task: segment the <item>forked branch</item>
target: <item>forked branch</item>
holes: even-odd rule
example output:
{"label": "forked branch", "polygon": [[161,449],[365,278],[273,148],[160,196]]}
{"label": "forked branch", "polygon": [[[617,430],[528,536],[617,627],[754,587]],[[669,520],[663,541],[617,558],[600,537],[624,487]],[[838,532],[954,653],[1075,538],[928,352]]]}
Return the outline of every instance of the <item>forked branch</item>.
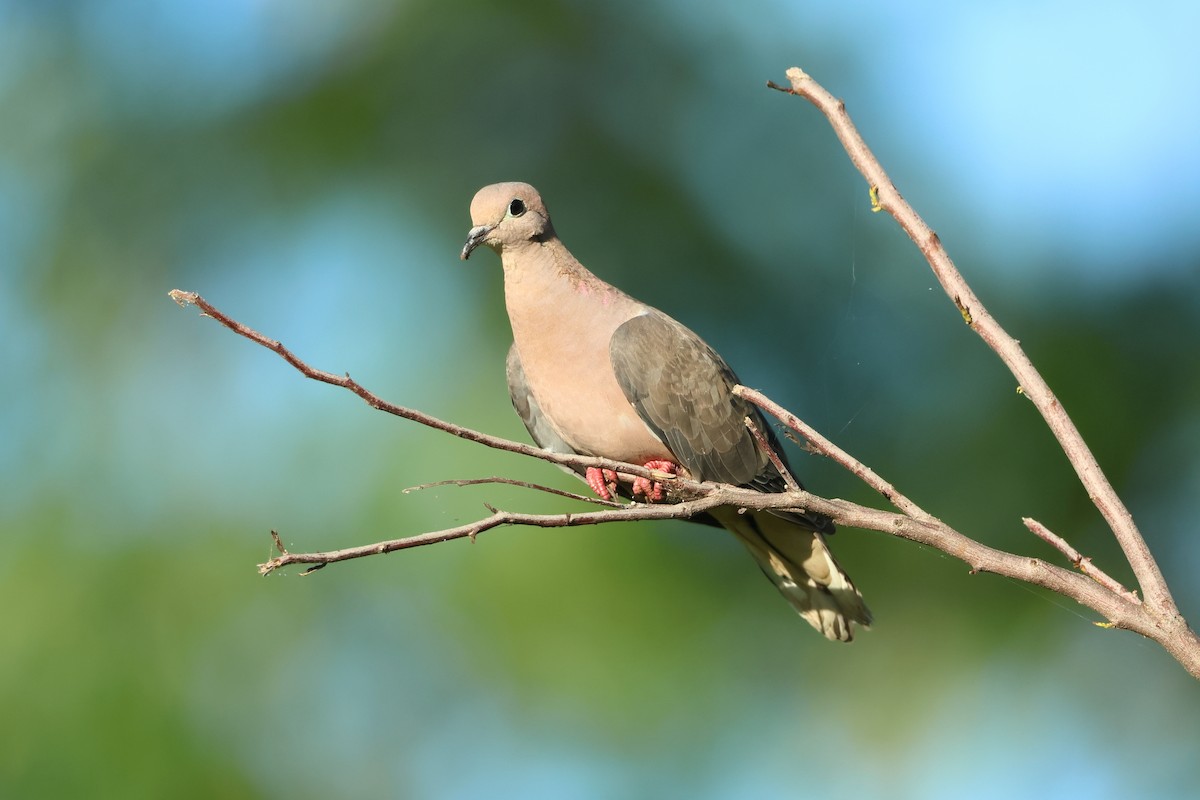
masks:
{"label": "forked branch", "polygon": [[[1119,544],[1137,580],[1146,604],[1166,640],[1158,639],[1193,675],[1200,677],[1196,652],[1200,643],[1179,612],[1165,580],[1130,512],[1111,485],[1072,419],[1014,337],[1006,332],[981,302],[948,255],[938,236],[903,198],[853,124],[844,104],[797,66],[787,70],[788,88],[768,81],[768,87],[807,99],[827,118],[854,165],[867,181],[873,211],[885,211],[893,217],[923,254],[937,280],[969,326],[997,354],[1016,379],[1018,390],[1032,401]],[[1107,584],[1110,591],[1132,603],[1137,598],[1072,549],[1069,556],[1078,568]],[[1066,542],[1035,523],[1029,529],[1065,553]]]}
{"label": "forked branch", "polygon": [[1014,375],[1020,391],[1032,401],[1054,435],[1086,490],[1116,537],[1140,585],[1147,602],[1165,612],[1177,612],[1166,583],[1129,511],[1116,493],[1069,415],[1015,339],[1007,333],[983,305],[948,255],[938,236],[902,197],[853,124],[844,104],[798,67],[786,71],[791,87],[787,88],[768,82],[770,87],[808,99],[826,116],[855,166],[869,184],[873,207],[892,216],[924,255],[935,277],[967,323],[999,357]]}

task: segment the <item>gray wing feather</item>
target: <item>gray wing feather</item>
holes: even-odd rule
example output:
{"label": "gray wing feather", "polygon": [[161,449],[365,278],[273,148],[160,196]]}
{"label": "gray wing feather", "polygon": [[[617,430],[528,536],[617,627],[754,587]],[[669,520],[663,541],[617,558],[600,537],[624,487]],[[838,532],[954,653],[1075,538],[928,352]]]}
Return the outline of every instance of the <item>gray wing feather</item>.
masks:
{"label": "gray wing feather", "polygon": [[[749,415],[786,465],[786,456],[758,409],[731,391],[739,381],[725,361],[694,332],[662,313],[652,311],[624,322],[615,332],[610,344],[610,358],[619,385],[644,422],[666,443],[680,464],[700,480],[711,480],[768,491],[782,491],[787,487],[781,475],[761,451],[743,421]],[[779,514],[811,530],[833,533],[834,527],[829,519],[816,513],[798,514]]]}
{"label": "gray wing feather", "polygon": [[719,481],[739,485],[749,483],[762,471],[766,460],[744,425],[744,417],[756,414],[751,405],[731,392],[738,379],[719,355],[690,330],[666,316],[652,312],[628,320],[616,330],[610,344],[610,358],[620,387],[648,426],[661,437],[677,458],[697,479]]}

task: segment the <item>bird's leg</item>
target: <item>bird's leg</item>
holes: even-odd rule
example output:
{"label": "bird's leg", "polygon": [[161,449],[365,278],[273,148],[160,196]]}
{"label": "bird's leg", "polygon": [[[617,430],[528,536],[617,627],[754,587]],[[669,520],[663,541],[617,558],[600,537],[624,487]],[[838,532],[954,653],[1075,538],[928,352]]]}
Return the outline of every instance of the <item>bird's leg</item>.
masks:
{"label": "bird's leg", "polygon": [[585,478],[588,484],[599,497],[605,500],[611,500],[617,487],[618,477],[616,471],[595,467],[586,468]]}
{"label": "bird's leg", "polygon": [[[642,495],[647,502],[661,502],[665,496],[663,486],[659,483],[644,477],[636,477],[633,482],[632,491],[635,496]],[[643,465],[648,469],[661,471],[673,475],[677,474],[678,466],[673,462],[662,460],[651,460]]]}

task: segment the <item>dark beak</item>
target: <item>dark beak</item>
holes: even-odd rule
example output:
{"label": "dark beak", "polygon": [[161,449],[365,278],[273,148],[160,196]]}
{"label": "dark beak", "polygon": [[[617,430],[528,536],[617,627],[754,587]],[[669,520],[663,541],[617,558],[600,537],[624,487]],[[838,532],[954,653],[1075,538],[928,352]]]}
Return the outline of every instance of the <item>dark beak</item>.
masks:
{"label": "dark beak", "polygon": [[469,234],[460,256],[461,260],[467,260],[474,249],[480,245],[489,233],[493,230],[494,226],[482,225],[471,228]]}

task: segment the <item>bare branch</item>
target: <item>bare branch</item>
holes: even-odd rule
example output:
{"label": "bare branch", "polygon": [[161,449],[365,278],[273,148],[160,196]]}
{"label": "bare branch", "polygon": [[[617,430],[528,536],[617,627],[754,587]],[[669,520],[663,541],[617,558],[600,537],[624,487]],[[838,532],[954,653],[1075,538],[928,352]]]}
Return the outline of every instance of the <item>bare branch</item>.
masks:
{"label": "bare branch", "polygon": [[1016,378],[1020,390],[1032,401],[1054,435],[1096,507],[1109,525],[1129,562],[1148,604],[1167,614],[1179,614],[1166,583],[1132,517],[1099,466],[1070,417],[1018,343],[995,320],[974,293],[944,249],[937,235],[901,196],[853,124],[842,103],[797,66],[786,71],[791,89],[769,84],[773,88],[808,99],[825,115],[852,161],[869,184],[873,208],[885,210],[899,223],[928,261],[935,276],[968,325],[994,350]]}
{"label": "bare branch", "polygon": [[744,417],[744,422],[759,448],[767,457],[783,478],[786,485],[790,491],[797,491],[801,488],[798,483],[788,470],[781,459],[767,439],[754,423],[751,417]]}
{"label": "bare branch", "polygon": [[1140,605],[1142,600],[1136,595],[1095,565],[1090,558],[1083,556],[1067,542],[1038,521],[1025,516],[1022,521],[1028,530],[1061,552],[1075,567],[1112,592],[1123,597],[1128,601]]}
{"label": "bare branch", "polygon": [[266,575],[289,564],[314,564],[322,566],[332,563],[465,538],[475,539],[477,535],[498,526],[517,525],[550,528],[600,524],[610,522],[656,519],[685,519],[721,504],[723,496],[715,492],[700,500],[664,505],[631,505],[609,510],[571,514],[525,514],[504,511],[487,506],[492,516],[452,528],[333,551],[305,553],[288,553],[280,545],[280,555],[258,566],[259,574]]}
{"label": "bare branch", "polygon": [[687,482],[682,478],[657,470],[648,469],[644,466],[595,457],[555,453],[531,445],[497,437],[442,420],[420,411],[397,405],[384,400],[360,385],[348,375],[341,376],[313,368],[297,357],[280,343],[229,317],[217,309],[196,293],[174,289],[167,294],[181,306],[194,305],[207,315],[234,332],[278,354],[305,377],[349,390],[357,395],[373,408],[491,448],[517,453],[568,466],[593,467],[614,470],[620,474],[644,477],[660,482]]}
{"label": "bare branch", "polygon": [[[1151,628],[1147,636],[1156,640],[1192,674],[1200,678],[1200,641],[1181,616],[1158,566],[1130,514],[1103,473],[1072,420],[1014,338],[1004,331],[976,296],[949,257],[937,236],[903,199],[850,120],[843,104],[798,67],[787,70],[791,89],[768,82],[769,87],[808,99],[826,116],[858,171],[866,178],[873,211],[885,210],[899,223],[928,261],[933,273],[966,322],[1002,360],[1018,381],[1018,390],[1031,399],[1055,437],[1092,500],[1116,537],[1142,590]],[[1113,590],[1110,595],[1131,608],[1132,601]]]}
{"label": "bare branch", "polygon": [[973,573],[988,572],[1019,580],[1065,595],[1095,610],[1114,626],[1153,636],[1153,624],[1139,608],[1094,581],[1038,559],[1007,553],[979,543],[939,521],[918,520],[903,514],[870,508],[846,501],[822,498],[802,490],[770,494],[719,484],[697,484],[701,495],[697,499],[674,504],[635,504],[616,509],[575,514],[527,514],[503,511],[489,507],[492,516],[457,527],[333,551],[291,554],[280,547],[280,555],[258,566],[263,576],[290,564],[323,565],[474,536],[496,527],[510,525],[553,528],[648,520],[685,519],[722,506],[759,510],[808,510],[827,515],[838,525],[880,531],[932,547],[965,562]]}

